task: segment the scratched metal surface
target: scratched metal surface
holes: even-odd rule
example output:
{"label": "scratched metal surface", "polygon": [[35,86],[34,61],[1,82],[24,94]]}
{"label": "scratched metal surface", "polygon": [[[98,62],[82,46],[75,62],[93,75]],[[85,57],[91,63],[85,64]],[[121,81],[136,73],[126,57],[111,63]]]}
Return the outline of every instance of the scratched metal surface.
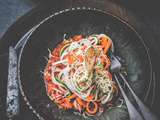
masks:
{"label": "scratched metal surface", "polygon": [[[144,38],[148,39],[148,36],[156,42],[148,42],[153,46],[155,45],[154,53],[153,51],[152,55],[156,63],[159,59],[155,58],[158,57],[156,53],[159,51],[160,37],[160,33],[159,35],[160,29],[160,16],[158,12],[157,11],[158,7],[154,7],[152,8],[151,6],[144,4],[142,8],[141,5],[143,4],[139,4],[138,0],[136,0],[136,3],[132,2],[126,2],[126,0],[119,0],[118,2],[115,0],[111,0],[118,3],[119,5],[114,7],[125,16],[126,10],[128,10],[132,12],[135,17],[139,20],[140,31],[144,31],[143,32],[142,34]],[[0,38],[2,37],[9,27],[11,25],[19,18],[23,15],[29,11],[38,4],[37,0],[4,0],[0,0]],[[5,43],[4,41],[6,37],[4,36],[0,42],[0,49],[3,48],[3,52],[4,51],[2,56],[1,55],[0,61],[1,68],[0,72],[1,77],[0,82],[0,89],[4,89],[0,91],[0,96],[2,96],[0,99],[0,110],[1,112],[4,106],[5,95],[3,94],[7,91],[3,90],[7,87],[5,87],[6,83],[4,80],[5,80],[7,75],[7,71],[4,67],[8,66],[7,65],[7,57],[4,53],[8,51],[8,43],[10,44],[14,44],[18,37],[16,37],[15,33],[10,31],[16,31],[16,29],[12,27],[12,30],[9,30],[8,34],[10,34],[10,35],[9,39],[13,38],[14,39],[10,41]],[[26,116],[22,118],[29,120],[28,119],[32,120],[33,118],[31,114],[26,107],[23,106],[23,110],[21,114]],[[156,97],[156,101],[154,105],[155,108],[155,112],[156,111],[160,110],[155,106],[160,102],[158,102],[160,99],[157,95]],[[27,20],[29,21],[30,20],[25,18],[25,19],[21,20],[21,25],[24,24],[28,25]],[[74,0],[70,0],[66,1],[71,5],[71,7],[74,2]],[[107,1],[105,0],[99,0],[98,2],[102,4]],[[154,64],[156,71],[158,71],[159,70],[158,66]],[[158,78],[160,77],[158,72],[156,72],[156,77]],[[121,6],[123,9],[124,7],[123,12],[122,11],[118,6]],[[157,5],[153,3],[149,5],[155,6],[158,6]],[[62,2],[61,6],[62,6],[66,3],[61,1]],[[93,4],[97,3],[97,1],[93,1]],[[53,4],[57,3],[57,1],[55,0]],[[79,3],[83,2],[83,0],[82,1],[78,0]],[[157,87],[160,83],[158,80]],[[4,115],[4,112],[0,113]],[[24,104],[22,100],[22,105]],[[17,24],[13,27],[17,26]],[[20,27],[23,28],[24,30],[24,27]],[[43,11],[42,8],[41,11]],[[6,57],[2,57],[3,56],[5,56]],[[2,47],[3,46],[4,46],[6,47]]]}
{"label": "scratched metal surface", "polygon": [[9,63],[8,72],[7,91],[6,104],[7,108],[6,109],[8,118],[13,118],[13,116],[17,116],[15,115],[19,114],[19,89],[17,75],[17,56],[16,52],[14,48],[10,47],[9,50]]}

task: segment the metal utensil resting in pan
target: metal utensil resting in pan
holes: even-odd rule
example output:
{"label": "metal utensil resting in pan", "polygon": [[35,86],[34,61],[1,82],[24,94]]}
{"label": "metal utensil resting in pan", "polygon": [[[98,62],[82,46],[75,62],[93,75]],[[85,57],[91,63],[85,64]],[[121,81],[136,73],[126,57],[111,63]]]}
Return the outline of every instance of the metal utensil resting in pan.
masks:
{"label": "metal utensil resting in pan", "polygon": [[[19,48],[23,44],[19,55],[18,66],[18,75],[20,90],[24,99],[31,110],[36,114],[39,119],[55,120],[60,119],[66,120],[77,119],[83,119],[82,117],[72,114],[68,112],[62,112],[58,110],[56,106],[48,97],[46,93],[45,86],[43,82],[43,76],[40,71],[43,71],[45,66],[47,62],[45,58],[48,56],[48,48],[52,49],[62,40],[65,33],[68,37],[78,34],[88,35],[93,34],[98,34],[103,33],[109,35],[113,41],[116,49],[115,54],[123,58],[127,67],[128,81],[131,86],[135,92],[137,96],[139,96],[142,101],[147,99],[149,89],[149,84],[152,77],[152,68],[150,59],[148,51],[146,46],[136,31],[128,24],[121,20],[117,17],[103,11],[94,8],[78,7],[79,8],[66,9],[62,11],[56,13],[50,16],[45,19],[39,24],[33,27],[20,41],[15,48]],[[93,119],[128,119],[128,113],[125,105],[121,108],[114,108],[108,111],[106,111],[99,117]],[[128,95],[132,102],[132,99],[131,95],[128,91]]]}

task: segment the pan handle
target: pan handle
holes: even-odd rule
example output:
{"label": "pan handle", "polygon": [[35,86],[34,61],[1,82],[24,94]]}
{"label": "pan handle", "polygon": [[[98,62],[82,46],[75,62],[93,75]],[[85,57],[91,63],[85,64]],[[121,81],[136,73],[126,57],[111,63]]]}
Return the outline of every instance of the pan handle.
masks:
{"label": "pan handle", "polygon": [[10,119],[14,119],[17,115],[18,117],[19,111],[19,86],[17,76],[17,55],[15,49],[12,47],[10,47],[9,50],[9,59],[8,72],[7,91],[6,106],[6,114],[9,120]]}

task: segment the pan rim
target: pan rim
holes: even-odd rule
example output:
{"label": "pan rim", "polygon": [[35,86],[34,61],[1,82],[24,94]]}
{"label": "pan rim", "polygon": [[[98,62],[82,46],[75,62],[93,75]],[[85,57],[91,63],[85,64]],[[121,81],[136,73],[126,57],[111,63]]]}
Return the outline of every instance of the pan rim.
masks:
{"label": "pan rim", "polygon": [[[151,57],[149,53],[149,48],[148,48],[140,34],[139,34],[133,26],[123,19],[116,15],[108,11],[106,11],[99,9],[90,7],[86,7],[85,6],[81,7],[77,7],[67,8],[60,11],[54,13],[50,15],[44,19],[35,26],[33,27],[35,31],[40,25],[41,25],[47,21],[48,20],[57,16],[58,15],[68,12],[76,11],[80,11],[85,10],[91,11],[95,12],[94,11],[105,14],[106,15],[108,15],[114,18],[119,21],[125,25],[130,29],[136,34],[140,41],[143,45],[147,54],[147,55],[149,62],[150,76],[149,83],[149,87],[150,85],[152,80],[153,72]],[[22,86],[21,79],[20,69],[21,65],[21,60],[23,52],[24,49],[28,41],[28,39],[27,39],[22,46],[19,54],[18,63],[18,79],[20,91],[22,96],[30,110],[32,110],[32,112],[39,118],[37,119],[44,120],[45,120],[32,106],[28,100],[27,96],[26,96]],[[16,48],[19,43],[19,41],[15,47]],[[148,92],[147,92],[145,96],[148,96],[146,95],[150,93]],[[145,99],[144,100],[145,102]]]}

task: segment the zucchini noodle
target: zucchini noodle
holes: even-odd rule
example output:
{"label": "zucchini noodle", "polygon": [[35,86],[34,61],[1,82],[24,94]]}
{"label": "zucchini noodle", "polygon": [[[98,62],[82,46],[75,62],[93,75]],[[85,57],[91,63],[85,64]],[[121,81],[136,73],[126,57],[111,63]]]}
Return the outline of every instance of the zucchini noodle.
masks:
{"label": "zucchini noodle", "polygon": [[44,71],[44,79],[45,81],[47,94],[52,101],[57,104],[59,108],[67,109],[71,109],[80,113],[84,115],[91,116],[102,113],[103,107],[111,101],[117,96],[117,91],[115,93],[116,86],[115,82],[112,80],[112,76],[109,70],[110,65],[109,50],[113,51],[113,44],[111,40],[107,35],[103,34],[94,34],[89,36],[85,37],[81,35],[77,35],[72,37],[68,39],[64,39],[53,51],[49,51],[49,58],[48,62]]}

